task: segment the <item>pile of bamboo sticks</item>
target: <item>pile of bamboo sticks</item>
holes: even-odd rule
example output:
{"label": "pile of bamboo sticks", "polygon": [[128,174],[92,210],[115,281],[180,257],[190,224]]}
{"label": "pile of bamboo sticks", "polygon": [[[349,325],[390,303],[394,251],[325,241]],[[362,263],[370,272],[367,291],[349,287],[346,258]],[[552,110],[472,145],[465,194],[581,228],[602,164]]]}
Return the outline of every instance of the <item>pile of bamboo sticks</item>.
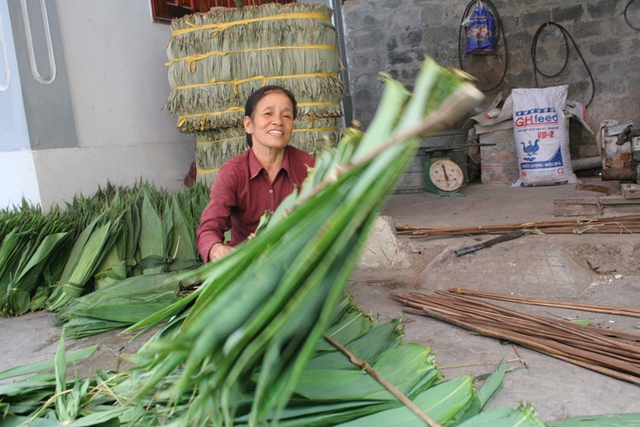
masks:
{"label": "pile of bamboo sticks", "polygon": [[[403,311],[414,314],[430,317],[491,337],[506,340],[582,367],[619,379],[640,385],[640,334],[579,324],[564,320],[548,318],[507,308],[478,300],[459,289],[451,288],[449,292],[437,291],[431,294],[393,292],[392,295],[404,305]],[[639,310],[609,308],[611,314],[622,314],[640,317]],[[575,305],[571,308],[593,311],[594,306]],[[495,297],[496,293],[482,296]],[[519,302],[530,302],[521,298]],[[532,300],[538,304],[542,300]]]}
{"label": "pile of bamboo sticks", "polygon": [[417,237],[442,237],[462,235],[503,234],[522,229],[528,232],[535,232],[543,234],[631,234],[640,233],[640,214],[635,214],[608,218],[592,218],[510,224],[486,225],[458,227],[418,227],[406,225],[398,225],[396,229],[399,235],[407,235]]}

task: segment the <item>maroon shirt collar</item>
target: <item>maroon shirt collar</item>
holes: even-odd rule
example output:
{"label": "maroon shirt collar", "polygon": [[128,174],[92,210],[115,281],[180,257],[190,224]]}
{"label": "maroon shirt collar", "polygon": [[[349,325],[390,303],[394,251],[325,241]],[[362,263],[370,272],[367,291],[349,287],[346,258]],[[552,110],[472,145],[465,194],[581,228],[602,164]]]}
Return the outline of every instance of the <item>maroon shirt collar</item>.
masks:
{"label": "maroon shirt collar", "polygon": [[[258,161],[252,149],[249,149],[249,165],[250,179],[255,178],[263,169],[262,165]],[[285,170],[290,177],[291,175],[290,169],[289,154],[289,146],[286,146],[285,149],[283,161],[281,166],[281,170]]]}

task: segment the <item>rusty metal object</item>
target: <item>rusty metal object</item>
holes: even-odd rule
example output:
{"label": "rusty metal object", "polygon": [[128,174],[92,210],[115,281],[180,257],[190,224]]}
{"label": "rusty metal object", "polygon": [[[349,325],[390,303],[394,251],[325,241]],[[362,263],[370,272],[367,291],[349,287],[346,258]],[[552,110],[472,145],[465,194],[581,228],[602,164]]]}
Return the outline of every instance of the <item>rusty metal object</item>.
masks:
{"label": "rusty metal object", "polygon": [[602,171],[601,178],[603,181],[614,180],[635,180],[636,177],[635,170],[631,168],[604,168]]}

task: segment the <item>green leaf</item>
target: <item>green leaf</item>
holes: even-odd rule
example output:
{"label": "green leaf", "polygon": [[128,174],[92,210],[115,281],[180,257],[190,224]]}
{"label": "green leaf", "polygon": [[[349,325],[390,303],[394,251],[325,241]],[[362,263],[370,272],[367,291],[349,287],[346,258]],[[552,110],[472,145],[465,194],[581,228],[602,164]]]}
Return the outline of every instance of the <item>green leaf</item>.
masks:
{"label": "green leaf", "polygon": [[502,385],[503,379],[507,368],[507,364],[502,360],[498,366],[485,382],[483,386],[478,393],[478,397],[480,402],[481,409],[485,407],[488,402],[493,398],[499,389]]}
{"label": "green leaf", "polygon": [[[295,389],[296,393],[313,400],[339,400],[352,399],[395,400],[396,398],[392,395],[376,380],[366,372],[361,370],[325,369],[305,369]],[[385,352],[380,360],[372,366],[375,371],[405,394],[417,380],[435,367],[428,358],[429,350],[422,346],[415,344],[406,344]],[[402,363],[398,363],[401,359]]]}
{"label": "green leaf", "polygon": [[611,414],[596,416],[576,417],[548,422],[549,427],[582,427],[587,426],[610,427],[640,427],[640,413],[629,413],[627,414]]}
{"label": "green leaf", "polygon": [[[164,260],[166,258],[165,249],[165,237],[162,222],[159,214],[156,208],[152,205],[149,195],[146,193],[142,200],[140,242],[139,244],[142,263],[151,258]],[[142,269],[144,274],[163,272],[165,269],[164,265],[153,265]]]}
{"label": "green leaf", "polygon": [[[414,399],[414,403],[438,423],[442,425],[453,419],[467,408],[474,396],[473,383],[470,376],[461,376],[433,387],[424,392]],[[407,407],[401,406],[357,419],[340,425],[342,427],[367,427],[374,426],[397,427],[414,427],[418,425],[422,425],[422,421]]]}
{"label": "green leaf", "polygon": [[[58,427],[61,425],[55,420],[40,418],[36,418],[32,420],[30,417],[20,416],[16,416],[8,415],[2,419],[2,427],[21,427],[27,425],[30,427]],[[27,422],[28,420],[28,424],[24,424]]]}
{"label": "green leaf", "polygon": [[[36,373],[55,368],[55,363],[53,359],[46,361],[24,365],[14,368],[13,368],[0,372],[0,380]],[[97,345],[81,350],[66,355],[67,362],[75,362],[89,357],[99,349]]]}
{"label": "green leaf", "polygon": [[536,415],[535,407],[525,406],[517,409],[505,408],[498,408],[479,414],[474,417],[463,422],[457,427],[545,427],[545,424]]}

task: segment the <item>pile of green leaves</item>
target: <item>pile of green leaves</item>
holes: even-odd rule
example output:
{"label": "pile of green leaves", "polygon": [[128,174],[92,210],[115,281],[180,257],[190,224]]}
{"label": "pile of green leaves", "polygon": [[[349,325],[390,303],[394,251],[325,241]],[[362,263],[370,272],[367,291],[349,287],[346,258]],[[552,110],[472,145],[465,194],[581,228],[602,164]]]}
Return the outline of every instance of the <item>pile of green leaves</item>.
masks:
{"label": "pile of green leaves", "polygon": [[[399,326],[399,319],[383,324],[359,310],[351,299],[343,299],[338,305],[329,323],[326,333],[350,351],[367,360],[377,372],[424,409],[441,425],[464,425],[465,420],[475,420],[480,416],[487,418],[485,425],[504,426],[521,422],[520,426],[542,426],[532,408],[502,409],[489,418],[482,411],[501,384],[506,367],[503,363],[485,382],[480,391],[476,391],[473,378],[466,376],[444,381],[429,348],[416,344],[401,344],[403,331]],[[132,385],[132,374],[100,371],[93,377],[68,379],[67,368],[77,361],[90,356],[95,351],[95,347],[68,355],[64,351],[62,338],[55,360],[13,369],[0,374],[0,380],[22,375],[31,375],[10,384],[0,384],[0,409],[4,415],[2,425],[58,426],[61,422],[69,426],[137,426],[180,425],[190,410],[188,395],[171,406],[157,405],[149,408],[150,400],[143,399],[135,404],[124,399],[124,391]],[[349,361],[348,357],[324,340],[320,340],[306,367],[301,371],[301,379],[295,387],[293,396],[276,420],[276,412],[268,413],[265,422],[290,427],[385,425],[416,426],[416,417],[371,376]],[[232,423],[237,426],[249,425],[251,402],[249,395],[239,397],[239,410]],[[488,424],[497,420],[508,420],[512,423]]]}
{"label": "pile of green leaves", "polygon": [[73,213],[54,208],[46,217],[40,209],[23,202],[22,206],[9,210],[0,211],[0,312],[5,316],[17,316],[25,313],[31,309],[36,310],[42,307],[46,300],[46,290],[55,283],[59,275],[59,267],[64,261],[64,253],[68,251],[76,230],[78,219]]}
{"label": "pile of green leaves", "polygon": [[[172,194],[143,182],[131,188],[109,184],[91,197],[77,196],[63,208],[55,206],[45,213],[39,206],[32,206],[24,200],[21,206],[0,211],[0,316],[18,316],[30,311],[45,309],[59,312],[76,299],[127,279],[132,287],[151,282],[147,280],[136,281],[132,278],[154,274],[193,269],[201,264],[195,248],[195,232],[201,211],[208,200],[208,188],[198,184],[190,189]],[[69,318],[71,311],[65,310],[64,318]]]}
{"label": "pile of green leaves", "polygon": [[[610,427],[640,424],[640,414],[629,414],[580,417],[545,424],[537,416],[534,408],[528,404],[513,408],[502,407],[490,410],[484,409],[498,391],[508,369],[502,362],[477,390],[480,380],[467,375],[444,380],[430,348],[413,343],[401,344],[403,334],[399,319],[382,324],[358,309],[350,299],[344,299],[339,304],[329,324],[326,334],[372,365],[376,371],[414,401],[440,425],[473,427],[572,427],[586,424]],[[87,378],[69,378],[66,372],[76,363],[91,356],[96,350],[96,346],[66,355],[62,338],[54,360],[19,367],[0,373],[0,381],[21,376],[12,383],[0,383],[0,423],[4,426],[56,427],[62,424],[73,427],[119,427],[177,425],[189,410],[189,396],[172,406],[148,406],[151,400],[141,400],[136,406],[123,399],[122,391],[131,385],[131,372],[120,373],[101,370]],[[422,424],[411,411],[403,405],[375,380],[325,340],[321,340],[305,368],[289,402],[276,421],[273,413],[268,414],[266,423],[273,422],[282,427],[369,426],[413,427]],[[245,397],[239,403],[241,409],[233,422],[236,426],[247,426],[251,401]]]}

